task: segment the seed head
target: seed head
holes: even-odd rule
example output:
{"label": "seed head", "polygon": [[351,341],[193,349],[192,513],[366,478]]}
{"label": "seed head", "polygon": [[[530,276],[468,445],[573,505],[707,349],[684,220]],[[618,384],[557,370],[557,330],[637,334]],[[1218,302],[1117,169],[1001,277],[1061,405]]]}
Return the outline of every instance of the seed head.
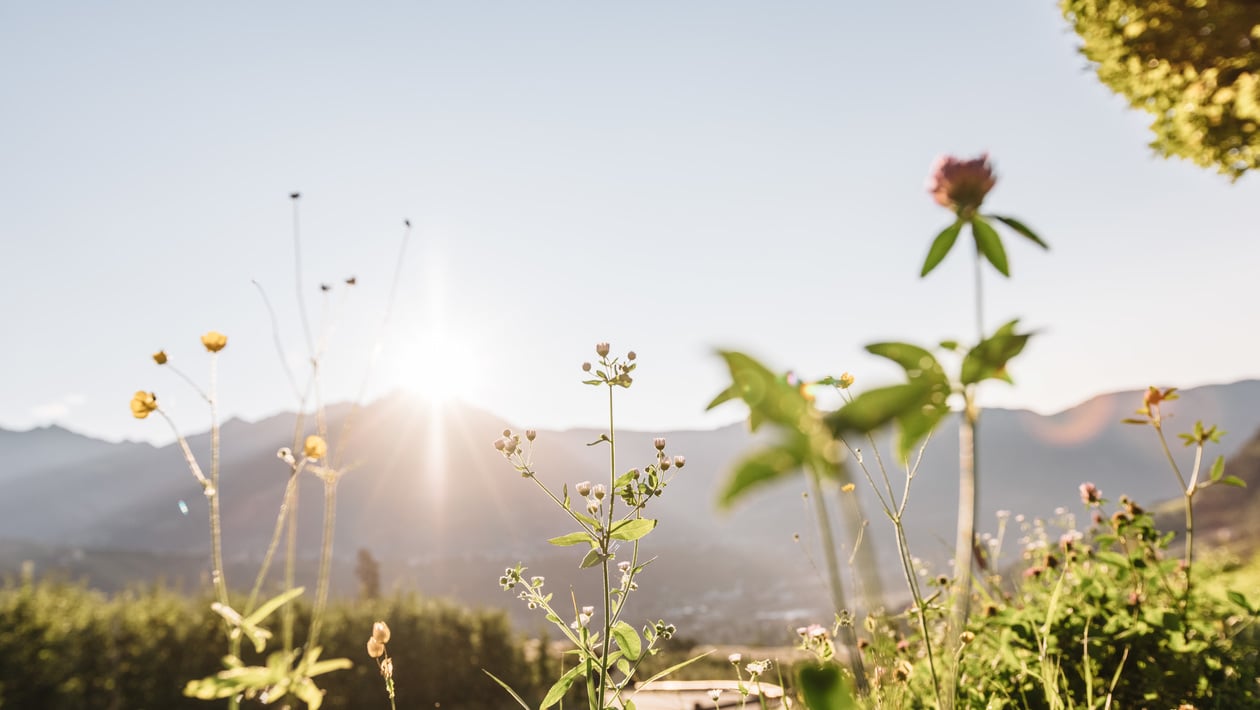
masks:
{"label": "seed head", "polygon": [[383,644],[388,643],[391,635],[390,630],[386,623],[382,621],[378,621],[373,624],[372,637]]}
{"label": "seed head", "polygon": [[635,351],[628,351],[625,358],[629,361],[634,361],[637,357]]}
{"label": "seed head", "polygon": [[583,362],[582,366],[582,370],[585,372],[590,372],[592,368],[592,366],[590,362]]}

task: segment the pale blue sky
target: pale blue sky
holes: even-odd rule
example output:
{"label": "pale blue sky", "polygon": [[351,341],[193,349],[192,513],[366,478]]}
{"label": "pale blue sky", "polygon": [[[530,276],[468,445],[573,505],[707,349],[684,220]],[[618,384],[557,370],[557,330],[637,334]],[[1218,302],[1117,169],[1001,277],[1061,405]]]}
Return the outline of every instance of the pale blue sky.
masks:
{"label": "pale blue sky", "polygon": [[163,346],[191,376],[204,377],[198,335],[214,327],[230,335],[220,377],[224,413],[255,418],[293,405],[252,278],[265,284],[282,319],[282,340],[295,352],[301,340],[293,299],[289,191],[302,190],[307,286],[318,315],[317,283],[358,275],[327,364],[329,398],[353,395],[379,321],[404,216],[415,224],[393,333],[372,391],[425,383],[436,363],[470,400],[523,425],[564,426],[599,422],[600,398],[576,383],[597,339],[639,351],[640,379],[621,407],[621,423],[638,428],[712,427],[739,417],[737,408],[705,416],[703,406],[724,384],[716,346],[744,348],[776,366],[818,375],[850,370],[866,385],[890,380],[896,371],[862,352],[862,344],[891,338],[925,342],[972,335],[970,262],[960,250],[926,281],[916,277],[930,239],[950,218],[923,191],[935,155],[990,150],[1000,178],[988,206],[1026,219],[1054,246],[1048,254],[1008,237],[1013,281],[985,274],[990,325],[1015,315],[1043,331],[1014,369],[1016,388],[990,387],[984,401],[1053,412],[1105,390],[1157,383],[1183,386],[1260,376],[1255,283],[1260,266],[1254,177],[1235,184],[1191,165],[1151,157],[1144,118],[1096,83],[1053,2],[583,2],[512,3],[8,3],[0,7],[0,301],[0,427],[23,428],[53,422],[106,438],[165,439],[160,423],[133,421],[126,406],[135,389],[153,389],[187,430],[207,421],[188,389],[148,359]]}

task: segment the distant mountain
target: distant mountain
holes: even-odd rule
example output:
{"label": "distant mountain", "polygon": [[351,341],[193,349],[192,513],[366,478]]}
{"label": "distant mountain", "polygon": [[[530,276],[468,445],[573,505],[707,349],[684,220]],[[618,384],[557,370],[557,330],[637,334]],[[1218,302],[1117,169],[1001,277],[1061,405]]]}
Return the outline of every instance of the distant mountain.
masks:
{"label": "distant mountain", "polygon": [[[381,559],[385,582],[524,612],[494,583],[504,567],[521,561],[567,590],[570,582],[594,576],[577,574],[578,552],[550,547],[544,540],[572,529],[530,480],[519,477],[490,444],[509,423],[467,405],[436,409],[409,397],[393,396],[366,407],[351,418],[345,460],[353,466],[338,488],[335,548],[340,590],[353,593],[352,557],[362,547]],[[726,512],[715,510],[716,494],[734,462],[759,442],[742,424],[707,431],[617,433],[619,471],[654,461],[653,436],[665,435],[670,453],[687,455],[687,464],[649,511],[661,523],[642,545],[647,556],[659,556],[642,578],[641,614],[687,622],[714,638],[719,624],[729,634],[778,633],[804,618],[827,618],[813,524],[800,495],[805,486],[799,476],[759,493]],[[27,558],[107,587],[159,575],[194,583],[206,572],[208,506],[176,445],[107,444],[54,428],[27,432],[0,432],[0,541],[0,574]],[[988,409],[981,421],[981,522],[989,530],[999,508],[1050,519],[1058,506],[1080,512],[1077,485],[1091,480],[1112,500],[1122,493],[1152,503],[1178,494],[1176,481],[1150,429],[1118,423],[1141,403],[1140,391],[1103,395],[1051,417],[1020,410]],[[294,416],[280,415],[256,422],[229,421],[222,430],[224,536],[231,584],[244,587],[271,534],[288,471],[275,452],[293,444]],[[908,529],[914,553],[943,570],[952,544],[957,496],[957,425],[951,420],[934,435],[910,493]],[[1231,431],[1218,453],[1235,456],[1260,424],[1260,380],[1188,389],[1171,407],[1170,432],[1188,429],[1198,418]],[[607,447],[586,445],[599,437],[597,430],[540,431],[533,452],[539,480],[554,488],[607,477]],[[323,485],[311,475],[302,481],[298,513],[304,571],[312,572],[320,541]],[[857,495],[870,522],[864,538],[887,563],[884,576],[895,585],[895,550],[889,525],[860,479]],[[328,410],[328,424],[334,445],[352,410],[341,405]],[[1213,501],[1203,494],[1204,519],[1224,519],[1231,500]],[[209,469],[209,435],[189,439],[204,469]],[[574,592],[587,599],[596,593],[587,579]]]}

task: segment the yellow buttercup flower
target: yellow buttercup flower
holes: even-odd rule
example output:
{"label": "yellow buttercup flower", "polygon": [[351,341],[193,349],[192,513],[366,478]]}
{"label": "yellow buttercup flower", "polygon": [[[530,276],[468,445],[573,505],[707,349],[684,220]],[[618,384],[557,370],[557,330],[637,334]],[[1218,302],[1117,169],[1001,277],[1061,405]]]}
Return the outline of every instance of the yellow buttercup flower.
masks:
{"label": "yellow buttercup flower", "polygon": [[141,391],[137,391],[133,397],[130,404],[133,416],[138,419],[144,419],[153,411],[157,410],[158,407],[155,394],[150,392]]}
{"label": "yellow buttercup flower", "polygon": [[855,484],[851,483],[848,483],[843,485],[841,490],[846,493],[855,491]]}
{"label": "yellow buttercup flower", "polygon": [[163,365],[167,363],[168,358],[163,349],[152,355],[154,361],[159,365]]}
{"label": "yellow buttercup flower", "polygon": [[327,453],[327,445],[324,439],[317,435],[311,435],[306,438],[304,446],[304,453],[307,458],[313,460],[323,459]]}
{"label": "yellow buttercup flower", "polygon": [[210,331],[201,337],[201,341],[205,347],[209,352],[217,352],[223,349],[227,343],[227,336],[217,331]]}

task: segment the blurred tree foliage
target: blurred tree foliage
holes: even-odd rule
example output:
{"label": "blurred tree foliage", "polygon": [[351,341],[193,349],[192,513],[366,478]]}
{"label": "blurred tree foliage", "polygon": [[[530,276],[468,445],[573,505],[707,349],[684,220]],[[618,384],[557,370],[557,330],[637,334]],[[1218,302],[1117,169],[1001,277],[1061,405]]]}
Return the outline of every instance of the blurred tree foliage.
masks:
{"label": "blurred tree foliage", "polygon": [[1152,114],[1153,149],[1163,156],[1178,156],[1230,176],[1233,181],[1260,164],[1260,44],[1260,0],[1061,0],[1061,10],[1083,41],[1081,51],[1096,67],[1099,79],[1112,90],[1126,97],[1132,106]]}
{"label": "blurred tree foliage", "polygon": [[[209,599],[190,599],[156,587],[108,597],[77,584],[27,581],[0,587],[0,708],[171,710],[222,707],[182,695],[186,682],[219,670],[223,630],[218,618],[209,611]],[[514,707],[514,703],[482,672],[483,668],[511,682],[528,699],[539,700],[545,691],[544,680],[556,676],[555,659],[525,649],[538,646],[514,635],[503,612],[470,610],[451,603],[410,594],[330,606],[324,622],[323,643],[325,657],[349,657],[355,664],[352,669],[321,676],[321,686],[327,690],[324,709],[390,707],[381,678],[365,647],[375,620],[387,620],[394,636],[390,644],[398,687],[398,708],[473,710]],[[299,607],[298,626],[302,636],[309,619],[309,607]],[[246,654],[247,664],[261,660]]]}

